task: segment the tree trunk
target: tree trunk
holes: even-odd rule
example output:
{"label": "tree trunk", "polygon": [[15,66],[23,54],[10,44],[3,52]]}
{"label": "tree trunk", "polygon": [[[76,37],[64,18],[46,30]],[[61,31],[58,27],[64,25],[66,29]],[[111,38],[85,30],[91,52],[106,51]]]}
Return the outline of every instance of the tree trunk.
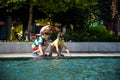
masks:
{"label": "tree trunk", "polygon": [[31,2],[29,10],[29,18],[28,23],[28,27],[29,39],[30,41],[30,38],[32,30],[32,20],[33,10],[33,6]]}

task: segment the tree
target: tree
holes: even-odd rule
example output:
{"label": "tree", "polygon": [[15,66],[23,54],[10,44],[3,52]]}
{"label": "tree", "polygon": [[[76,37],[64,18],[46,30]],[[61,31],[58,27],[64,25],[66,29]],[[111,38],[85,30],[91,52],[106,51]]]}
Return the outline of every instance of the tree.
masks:
{"label": "tree", "polygon": [[[97,0],[56,0],[58,1],[54,0],[10,0],[4,1],[6,0],[2,0],[0,1],[2,5],[0,5],[0,8],[4,8],[8,14],[11,14],[12,16],[17,15],[25,24],[28,23],[27,27],[30,33],[32,28],[31,26],[32,24],[32,16],[34,19],[34,13],[36,12],[33,12],[35,7],[38,9],[35,9],[45,14],[47,16],[44,18],[47,18],[52,21],[60,22],[66,24],[71,24],[71,23],[75,25],[80,24],[81,22],[81,24],[85,24],[88,19],[86,18],[90,15],[89,14],[93,12],[93,9],[92,8],[96,6],[98,4]],[[65,19],[63,21],[59,19],[57,21],[57,18],[60,18]],[[72,20],[71,21],[71,16],[74,19]],[[18,14],[20,13],[22,12],[22,14]],[[41,15],[40,13],[39,17]],[[83,26],[85,25],[81,25]],[[27,16],[24,16],[25,15]],[[24,17],[21,17],[22,16]]]}

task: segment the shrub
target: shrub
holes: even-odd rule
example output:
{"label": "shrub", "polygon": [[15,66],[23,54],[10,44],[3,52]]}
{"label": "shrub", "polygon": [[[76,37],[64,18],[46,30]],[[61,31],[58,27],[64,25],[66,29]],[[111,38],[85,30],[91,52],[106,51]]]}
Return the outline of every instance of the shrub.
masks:
{"label": "shrub", "polygon": [[108,30],[106,28],[104,25],[99,25],[96,27],[90,27],[85,30],[77,31],[79,32],[66,33],[65,37],[65,41],[67,41],[71,40],[77,42],[94,42],[92,41],[97,42],[115,42],[120,40],[120,36],[115,35],[115,34]]}

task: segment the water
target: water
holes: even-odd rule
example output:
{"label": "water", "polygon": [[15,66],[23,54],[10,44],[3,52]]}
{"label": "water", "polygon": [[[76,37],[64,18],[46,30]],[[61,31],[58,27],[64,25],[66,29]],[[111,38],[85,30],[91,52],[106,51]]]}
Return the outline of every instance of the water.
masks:
{"label": "water", "polygon": [[5,60],[0,60],[0,80],[120,80],[120,58],[78,58],[74,59],[42,59],[38,60],[32,59],[22,59],[18,60],[14,59],[10,60],[11,59]]}

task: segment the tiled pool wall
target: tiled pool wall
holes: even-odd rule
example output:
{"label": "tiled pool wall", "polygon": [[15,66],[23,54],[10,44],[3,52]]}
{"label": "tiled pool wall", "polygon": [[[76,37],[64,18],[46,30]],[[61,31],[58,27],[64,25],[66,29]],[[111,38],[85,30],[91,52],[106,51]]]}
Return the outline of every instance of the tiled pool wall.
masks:
{"label": "tiled pool wall", "polygon": [[[66,42],[67,47],[68,47],[71,52],[120,52],[120,42]],[[33,42],[0,42],[0,53],[31,53],[32,51],[31,47],[32,43]],[[48,49],[45,51],[49,51],[49,46]],[[63,53],[65,50],[66,49],[63,49]]]}

